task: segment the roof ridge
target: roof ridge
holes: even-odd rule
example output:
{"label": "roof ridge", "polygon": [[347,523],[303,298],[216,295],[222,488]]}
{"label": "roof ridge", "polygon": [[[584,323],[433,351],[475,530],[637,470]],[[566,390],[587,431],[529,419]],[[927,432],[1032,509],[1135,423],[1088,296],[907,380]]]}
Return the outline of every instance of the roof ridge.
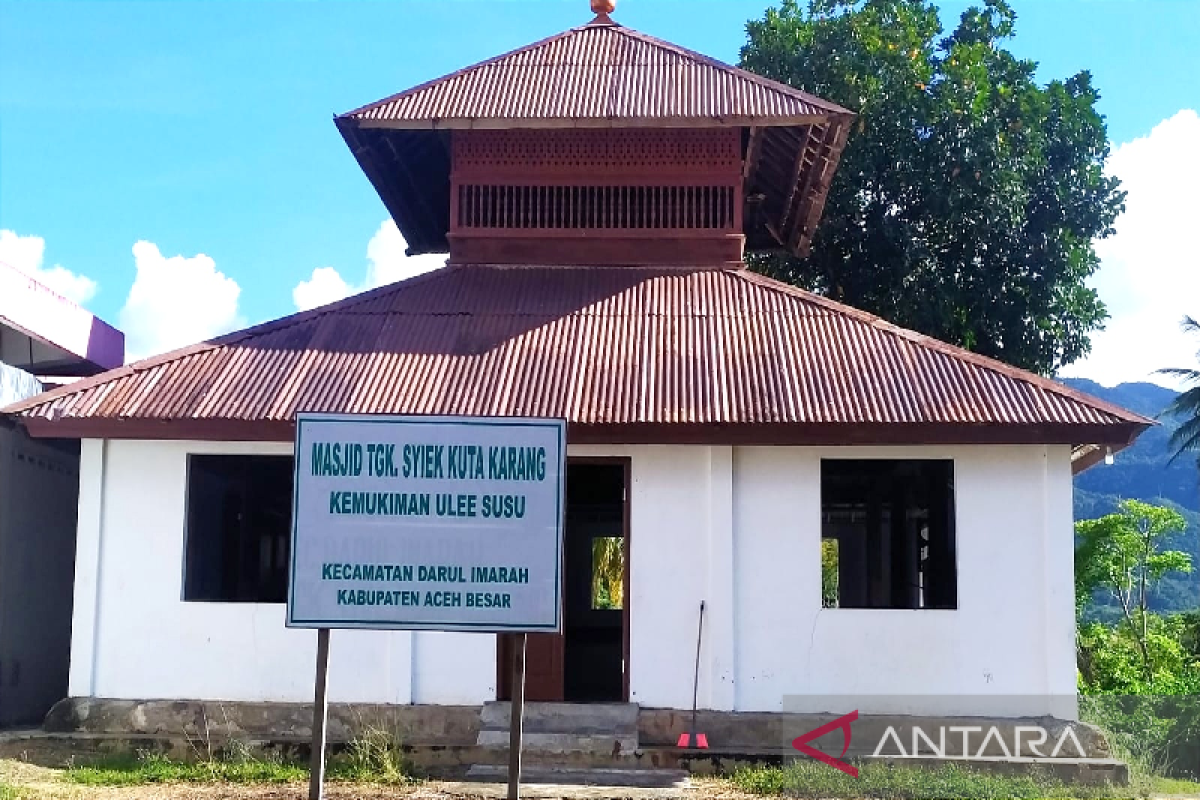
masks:
{"label": "roof ridge", "polygon": [[1075,389],[1055,380],[966,349],[890,322],[881,317],[801,288],[749,270],[729,270],[728,272],[751,282],[812,303],[904,339],[918,346],[974,364],[1002,375],[1048,391],[1073,401],[1086,404],[1126,421],[1143,424],[1158,425],[1156,421],[1130,411],[1119,406]]}
{"label": "roof ridge", "polygon": [[735,74],[769,89],[791,95],[808,103],[823,107],[831,113],[857,116],[856,113],[837,104],[782,82],[773,80],[683,46],[628,27],[617,26],[624,35],[658,46],[712,66]]}
{"label": "roof ridge", "polygon": [[586,24],[569,28],[556,34],[464,67],[376,101],[364,105],[339,115],[335,115],[335,119],[353,118],[369,110],[380,107],[417,93],[437,84],[449,81],[476,70],[490,66],[498,62],[589,30],[610,31],[651,45],[729,73],[769,89],[822,108],[828,113],[855,116],[855,112],[784,83],[770,79],[682,46],[623,25],[611,20],[605,23],[598,23],[594,20]]}
{"label": "roof ridge", "polygon": [[[398,100],[408,95],[414,94],[436,84],[456,78],[499,61],[536,48],[544,46],[552,42],[566,37],[589,26],[583,25],[567,29],[558,33],[486,59],[434,78],[379,100],[371,102],[347,112],[335,116],[335,119],[352,118],[366,111]],[[614,27],[622,28],[614,23]]]}
{"label": "roof ridge", "polygon": [[303,311],[299,311],[214,338],[209,343],[215,346],[223,346],[236,343],[248,338],[287,328],[330,313],[340,312],[352,307],[391,293],[403,287],[421,283],[443,273],[461,268],[457,265],[447,265],[397,281],[372,288],[327,304]]}

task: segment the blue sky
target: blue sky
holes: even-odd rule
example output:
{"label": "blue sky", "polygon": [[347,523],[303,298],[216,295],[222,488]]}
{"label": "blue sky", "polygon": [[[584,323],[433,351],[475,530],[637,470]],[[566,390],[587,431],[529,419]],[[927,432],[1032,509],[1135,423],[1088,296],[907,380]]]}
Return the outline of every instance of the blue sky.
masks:
{"label": "blue sky", "polygon": [[[363,2],[23,2],[0,0],[0,230],[0,257],[42,274],[104,318],[128,329],[134,356],[296,310],[295,288],[322,268],[309,288],[312,299],[390,279],[422,266],[403,263],[397,235],[380,227],[387,215],[334,129],[332,115],[588,20],[587,0],[402,0]],[[1169,143],[1183,151],[1200,150],[1187,109],[1200,109],[1200,3],[1190,0],[1013,0],[1019,17],[1014,51],[1039,62],[1042,80],[1091,69],[1114,144],[1143,139],[1168,119]],[[620,0],[617,21],[732,62],[744,40],[744,22],[765,10],[765,0]],[[1131,171],[1180,174],[1153,140],[1133,153]],[[1106,254],[1106,268],[1144,250],[1132,233],[1119,252]],[[1129,356],[1094,366],[1093,372],[1128,372],[1137,362]],[[1175,205],[1200,215],[1195,195],[1181,190]],[[943,15],[951,25],[967,2],[944,2]],[[1138,236],[1162,238],[1144,230],[1159,214],[1148,205]],[[1132,266],[1126,266],[1109,291],[1120,293]],[[1146,191],[1161,194],[1159,183],[1148,183]]]}

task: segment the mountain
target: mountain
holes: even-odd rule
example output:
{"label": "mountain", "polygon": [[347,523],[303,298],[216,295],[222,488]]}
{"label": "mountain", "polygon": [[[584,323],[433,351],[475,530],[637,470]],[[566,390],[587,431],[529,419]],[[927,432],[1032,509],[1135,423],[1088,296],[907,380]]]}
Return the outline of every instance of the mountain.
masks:
{"label": "mountain", "polygon": [[[1135,499],[1175,507],[1188,521],[1188,529],[1167,544],[1167,549],[1179,549],[1191,554],[1197,570],[1190,575],[1168,576],[1150,599],[1155,611],[1170,612],[1200,608],[1200,469],[1195,458],[1185,454],[1169,464],[1171,453],[1168,442],[1173,426],[1169,419],[1161,419],[1161,424],[1144,432],[1132,446],[1115,454],[1112,466],[1100,463],[1075,477],[1074,507],[1076,519],[1094,518],[1113,512],[1121,499]],[[1109,388],[1085,379],[1063,379],[1064,383],[1074,388],[1152,418],[1157,417],[1177,395],[1175,391],[1150,383],[1125,383]]]}

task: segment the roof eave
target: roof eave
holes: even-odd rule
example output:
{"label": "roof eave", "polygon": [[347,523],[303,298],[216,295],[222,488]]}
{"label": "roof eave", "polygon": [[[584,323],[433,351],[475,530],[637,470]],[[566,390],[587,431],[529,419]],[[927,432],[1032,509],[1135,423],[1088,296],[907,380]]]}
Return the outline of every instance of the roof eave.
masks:
{"label": "roof eave", "polygon": [[[568,439],[571,444],[784,446],[1065,445],[1076,447],[1081,441],[1096,447],[1101,460],[1108,449],[1116,452],[1128,446],[1147,426],[1128,423],[1099,424],[917,423],[655,423],[589,424],[569,423]],[[33,438],[116,439],[291,442],[294,438],[294,422],[288,419],[254,420],[219,418],[182,419],[69,417],[49,418],[26,413],[15,416]],[[1096,461],[1078,467],[1079,459],[1073,455],[1073,469],[1078,472]]]}
{"label": "roof eave", "polygon": [[614,117],[510,118],[453,118],[381,119],[363,116],[345,116],[336,118],[340,128],[346,122],[361,128],[400,130],[475,130],[600,128],[653,128],[784,127],[831,123],[849,123],[855,116],[852,112],[832,113],[821,114],[708,117]]}
{"label": "roof eave", "polygon": [[1073,447],[1071,457],[1072,474],[1077,475],[1131,446],[1138,437],[1149,428],[1160,424],[1155,421],[1140,423],[1128,423],[1133,430],[1125,441],[1101,441],[1081,443]]}

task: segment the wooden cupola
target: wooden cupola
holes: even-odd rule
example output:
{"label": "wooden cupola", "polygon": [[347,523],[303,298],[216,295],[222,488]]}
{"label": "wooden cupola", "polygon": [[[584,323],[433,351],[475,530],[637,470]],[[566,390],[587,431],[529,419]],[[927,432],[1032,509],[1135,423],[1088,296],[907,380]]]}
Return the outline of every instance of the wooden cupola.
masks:
{"label": "wooden cupola", "polygon": [[745,250],[806,253],[854,114],[808,94],[618,25],[602,9],[590,23],[337,117],[336,124],[408,242],[410,254],[448,252],[450,263],[599,265],[648,264],[694,267],[740,265]]}

